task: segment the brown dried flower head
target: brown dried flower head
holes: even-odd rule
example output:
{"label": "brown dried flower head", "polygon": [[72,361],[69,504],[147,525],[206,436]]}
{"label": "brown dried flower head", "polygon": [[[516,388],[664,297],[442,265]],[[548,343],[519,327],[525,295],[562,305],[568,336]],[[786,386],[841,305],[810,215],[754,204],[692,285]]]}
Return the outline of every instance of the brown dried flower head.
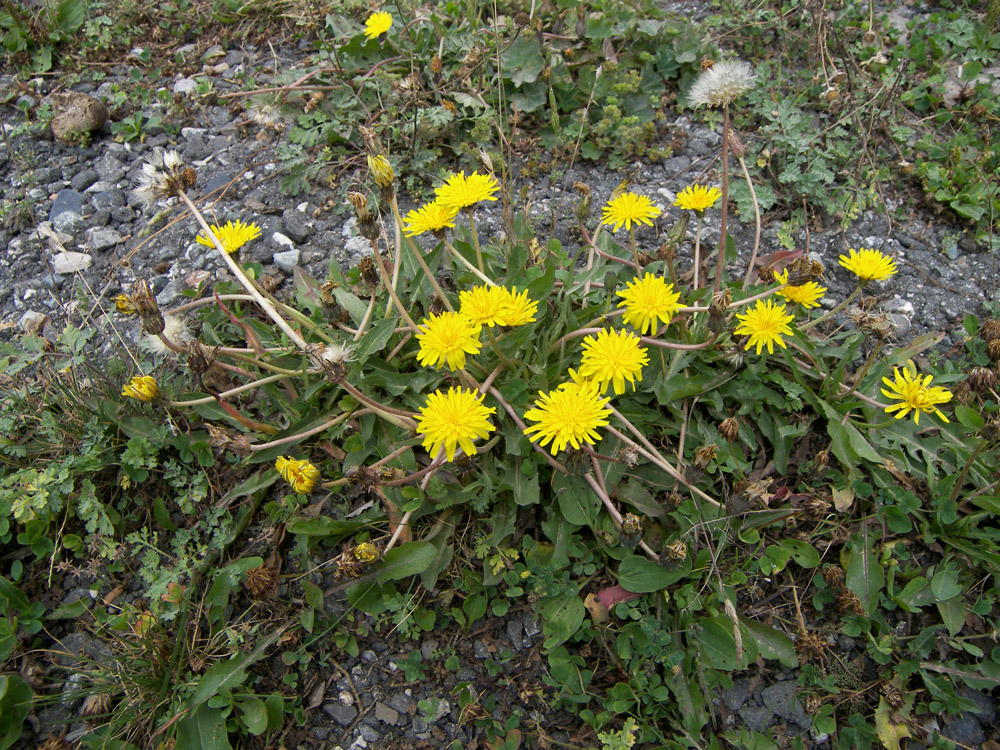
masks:
{"label": "brown dried flower head", "polygon": [[149,285],[144,279],[139,279],[133,287],[131,298],[133,305],[141,319],[143,333],[155,336],[163,332],[165,327],[165,322],[155,297]]}
{"label": "brown dried flower head", "polygon": [[673,561],[678,562],[682,561],[686,558],[688,553],[687,546],[683,540],[676,540],[676,541],[666,546],[663,551],[664,558]]}
{"label": "brown dried flower head", "polygon": [[837,595],[836,602],[839,611],[846,613],[852,613],[861,616],[865,615],[863,605],[860,599],[854,592],[850,591],[845,588]]}
{"label": "brown dried flower head", "polygon": [[713,443],[711,444],[703,445],[696,449],[694,462],[697,467],[703,469],[707,467],[717,456],[718,446]]}
{"label": "brown dried flower head", "polygon": [[980,392],[993,388],[997,383],[997,374],[991,369],[983,367],[975,367],[968,373],[968,383],[975,391]]}
{"label": "brown dried flower head", "polygon": [[249,595],[258,601],[272,599],[277,593],[279,578],[276,569],[264,565],[248,570],[246,574],[244,585]]}
{"label": "brown dried flower head", "polygon": [[828,565],[823,570],[823,577],[828,586],[833,589],[838,590],[844,588],[845,576],[844,571],[839,567],[832,565]]}
{"label": "brown dried flower head", "polygon": [[1000,339],[1000,320],[992,318],[983,322],[978,335],[985,341],[990,341]]}
{"label": "brown dried flower head", "polygon": [[830,645],[825,636],[813,631],[810,631],[798,636],[795,641],[795,649],[799,662],[800,666],[817,662],[822,662],[826,654],[830,650]]}
{"label": "brown dried flower head", "polygon": [[631,548],[636,546],[642,538],[643,530],[643,524],[641,519],[636,514],[628,513],[623,516],[620,530],[619,539],[622,546]]}
{"label": "brown dried flower head", "polygon": [[734,441],[739,435],[740,423],[735,417],[729,417],[721,422],[719,426],[719,433],[722,438],[728,441]]}

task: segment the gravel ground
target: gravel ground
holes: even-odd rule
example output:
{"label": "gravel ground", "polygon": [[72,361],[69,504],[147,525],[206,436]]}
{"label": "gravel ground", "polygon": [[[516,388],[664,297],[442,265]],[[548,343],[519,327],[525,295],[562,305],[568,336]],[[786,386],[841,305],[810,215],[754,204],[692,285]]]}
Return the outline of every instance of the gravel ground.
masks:
{"label": "gravel ground", "polygon": [[[249,123],[246,114],[200,96],[193,76],[159,82],[180,106],[176,134],[152,133],[142,142],[116,143],[107,124],[86,147],[65,145],[49,138],[20,135],[0,144],[0,183],[8,200],[27,194],[32,216],[23,226],[0,227],[0,336],[13,341],[25,330],[55,337],[65,320],[87,319],[110,342],[112,298],[140,278],[149,279],[163,309],[181,302],[184,288],[228,277],[220,259],[194,241],[197,229],[191,220],[150,222],[152,213],[129,203],[129,193],[144,159],[157,147],[176,148],[197,171],[199,194],[225,189],[209,216],[218,224],[238,219],[260,223],[264,236],[243,250],[243,260],[259,262],[289,290],[295,265],[324,280],[332,256],[343,268],[357,261],[368,245],[358,237],[354,220],[329,209],[332,192],[321,188],[295,199],[280,193],[274,153],[275,135]],[[299,747],[388,748],[448,747],[456,740],[468,750],[480,747],[473,724],[461,720],[452,688],[461,681],[474,681],[477,691],[498,696],[497,718],[505,718],[516,705],[550,725],[553,739],[572,746],[571,721],[547,714],[541,701],[525,696],[524,687],[538,684],[540,627],[529,612],[517,613],[477,624],[471,636],[457,634],[447,642],[383,643],[372,637],[359,655],[328,671],[307,726],[296,739]],[[904,222],[891,224],[886,217],[869,211],[846,230],[814,228],[795,237],[797,245],[825,266],[829,293],[823,304],[829,308],[850,291],[852,278],[835,260],[849,248],[877,247],[896,256],[901,272],[876,290],[886,310],[894,315],[900,343],[927,331],[942,331],[944,351],[962,342],[961,319],[996,298],[996,259],[976,246],[970,231],[913,210]],[[686,115],[676,115],[669,127],[683,145],[662,163],[635,165],[634,190],[650,195],[665,210],[656,230],[639,233],[644,249],[654,252],[677,213],[671,206],[676,192],[691,182],[715,182],[719,136]],[[796,698],[795,672],[753,670],[717,696],[717,707],[730,724],[772,733],[805,734],[809,747],[828,748],[825,738],[808,737],[809,722]],[[622,176],[587,163],[554,184],[542,176],[517,182],[527,184],[539,238],[554,234],[572,256],[581,246],[565,217],[572,217],[576,194],[561,188],[578,180],[592,187],[595,207],[603,204]],[[275,70],[302,65],[302,51],[246,48],[217,51],[196,75],[210,77],[217,95],[237,90],[244,74],[265,86]],[[995,702],[988,694],[968,693],[983,711],[942,720],[942,731],[967,746],[980,747],[994,727]],[[403,677],[397,662],[413,649],[420,649],[431,676],[411,681]],[[39,717],[44,728],[73,722],[80,702],[66,699]],[[125,67],[113,68],[100,85],[76,84],[71,89],[105,99],[127,74]],[[483,208],[477,223],[483,237],[494,237],[502,227],[496,204]],[[57,78],[32,80],[26,104],[35,105],[60,85]],[[744,259],[753,240],[753,228],[736,219],[731,226]],[[760,254],[778,250],[778,225],[765,226]],[[77,633],[65,647],[72,654],[97,647],[87,635]],[[712,247],[718,236],[718,210],[706,217],[706,245]],[[8,134],[22,121],[17,108],[0,109]],[[460,659],[457,671],[439,666],[452,650]],[[485,680],[483,662],[497,663],[497,677]],[[862,654],[864,645],[841,644],[844,653]],[[0,91],[13,90],[11,76],[0,76]],[[154,103],[143,110],[148,115],[168,115]],[[690,255],[690,243],[681,250],[681,271]],[[129,325],[119,329],[133,346]],[[509,685],[516,674],[520,691]],[[730,273],[743,274],[738,263]]]}

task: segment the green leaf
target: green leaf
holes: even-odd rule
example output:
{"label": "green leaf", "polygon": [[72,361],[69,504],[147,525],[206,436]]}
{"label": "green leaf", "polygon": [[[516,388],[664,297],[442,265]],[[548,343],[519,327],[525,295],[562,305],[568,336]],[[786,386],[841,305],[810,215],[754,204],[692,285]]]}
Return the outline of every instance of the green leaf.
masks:
{"label": "green leaf", "polygon": [[503,63],[505,70],[510,76],[512,82],[518,87],[535,81],[544,68],[545,60],[541,53],[540,46],[533,33],[529,35],[521,34],[503,53]]}
{"label": "green leaf", "polygon": [[592,526],[596,520],[599,512],[600,500],[581,477],[572,475],[556,474],[552,480],[552,487],[556,494],[557,500],[561,514],[569,523],[579,526]]}
{"label": "green leaf", "polygon": [[259,736],[265,732],[268,726],[268,713],[264,701],[254,696],[247,696],[242,698],[237,702],[237,706],[241,714],[241,718],[249,733],[255,736]]}
{"label": "green leaf", "polygon": [[951,636],[956,636],[962,629],[964,625],[967,612],[963,602],[963,597],[959,595],[949,600],[936,602],[936,606],[943,622],[948,631]]}
{"label": "green leaf", "polygon": [[969,407],[961,405],[957,405],[954,409],[955,416],[959,423],[966,427],[975,430],[981,429],[985,424],[982,417],[978,411]]}
{"label": "green leaf", "polygon": [[54,25],[60,32],[67,36],[74,34],[81,28],[84,22],[84,4],[83,0],[62,0],[57,7]]}
{"label": "green leaf", "polygon": [[288,522],[287,529],[290,533],[308,536],[333,537],[347,535],[364,527],[366,522],[355,520],[337,520],[327,516],[320,516],[316,518],[295,518]]}
{"label": "green leaf", "polygon": [[226,721],[221,709],[204,706],[199,706],[177,723],[177,747],[198,748],[205,750],[231,750],[231,746],[225,726]]}
{"label": "green leaf", "polygon": [[433,544],[422,542],[410,542],[401,545],[389,551],[385,556],[376,573],[376,580],[380,583],[396,580],[420,574],[429,566],[434,559],[437,551]]}
{"label": "green leaf", "polygon": [[854,538],[850,546],[844,551],[845,563],[845,583],[848,589],[858,596],[866,614],[870,614],[878,605],[880,593],[884,584],[884,572],[873,549],[873,540],[865,533],[858,533]]}
{"label": "green leaf", "polygon": [[567,593],[562,595],[545,599],[539,605],[539,614],[543,621],[543,631],[545,635],[544,648],[550,649],[560,645],[574,635],[579,629],[583,622],[585,614],[585,607],[578,593]]}
{"label": "green leaf", "polygon": [[812,545],[803,541],[792,539],[781,540],[780,546],[788,550],[791,554],[793,560],[803,568],[810,569],[817,567],[820,562],[820,557],[818,553]]}
{"label": "green leaf", "polygon": [[950,569],[938,571],[931,580],[931,589],[938,602],[952,599],[962,593],[962,588],[958,581],[958,572]]}
{"label": "green leaf", "polygon": [[20,677],[16,675],[0,675],[0,750],[5,750],[13,745],[21,736],[23,723],[31,709],[32,691],[29,685]]}
{"label": "green leaf", "polygon": [[667,569],[656,562],[647,558],[633,555],[623,559],[619,566],[617,579],[620,585],[629,592],[636,593],[645,593],[658,591],[676,582],[685,576],[689,570],[690,562],[685,566],[683,565]]}
{"label": "green leaf", "polygon": [[356,359],[362,363],[374,352],[382,350],[393,334],[397,322],[395,317],[375,321],[364,334],[356,352]]}
{"label": "green leaf", "polygon": [[698,622],[699,631],[697,638],[697,645],[700,660],[704,660],[714,668],[729,671],[735,670],[739,665],[737,659],[736,646],[733,634],[732,623],[726,620],[727,626],[717,620],[704,618]]}
{"label": "green leaf", "polygon": [[787,668],[797,668],[798,660],[792,639],[787,635],[768,626],[746,617],[740,615],[739,619],[742,626],[746,629],[756,642],[761,656],[767,659],[775,659]]}

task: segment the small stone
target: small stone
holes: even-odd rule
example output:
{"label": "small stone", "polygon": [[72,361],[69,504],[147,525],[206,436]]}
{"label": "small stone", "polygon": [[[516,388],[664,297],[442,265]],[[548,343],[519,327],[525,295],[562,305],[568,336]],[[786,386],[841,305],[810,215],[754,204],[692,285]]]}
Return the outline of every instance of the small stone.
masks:
{"label": "small stone", "polygon": [[296,248],[273,254],[273,261],[274,265],[287,274],[292,274],[296,265],[298,265],[300,257],[300,251]]}
{"label": "small stone", "polygon": [[776,714],[787,721],[793,722],[803,728],[809,728],[812,724],[812,720],[805,712],[797,698],[798,684],[796,680],[789,680],[777,683],[763,690],[762,695],[763,702]]}
{"label": "small stone", "polygon": [[518,620],[507,620],[506,627],[506,631],[507,637],[512,647],[516,650],[521,650],[524,646],[522,633],[523,633],[522,623]]}
{"label": "small stone", "polygon": [[32,335],[41,333],[43,329],[51,320],[47,314],[31,310],[29,310],[23,314],[19,320],[19,326],[24,332]]}
{"label": "small stone", "polygon": [[121,190],[113,189],[93,194],[91,199],[91,203],[96,210],[109,209],[116,207],[121,207],[125,205],[124,195]]}
{"label": "small stone", "polygon": [[103,154],[94,160],[93,167],[101,181],[112,184],[116,183],[125,176],[125,172],[123,163],[115,157],[109,154]]}
{"label": "small stone", "polygon": [[374,710],[375,718],[384,723],[391,726],[396,726],[399,720],[400,716],[399,712],[382,702],[376,702]]}
{"label": "small stone", "polygon": [[101,128],[107,120],[108,112],[104,105],[98,100],[88,95],[77,92],[65,92],[51,96],[53,108],[56,113],[51,121],[50,126],[53,136],[61,142],[71,145],[82,145],[88,141],[91,133]]}
{"label": "small stone", "polygon": [[97,172],[91,168],[87,168],[73,176],[70,182],[72,189],[81,192],[85,190],[98,181],[99,177]]}
{"label": "small stone", "polygon": [[272,233],[271,238],[276,245],[284,247],[292,248],[296,245],[289,237],[279,232],[276,231]]}
{"label": "small stone", "polygon": [[399,693],[390,697],[388,703],[390,706],[398,712],[407,714],[408,715],[412,713],[414,709],[415,703],[412,697],[403,693]]}
{"label": "small stone", "polygon": [[720,691],[720,695],[723,702],[730,710],[735,711],[744,705],[749,695],[750,680],[746,678],[736,679],[731,688],[725,689]]}
{"label": "small stone", "polygon": [[751,706],[739,710],[738,713],[746,726],[752,730],[760,732],[764,732],[769,726],[773,717],[773,713],[771,709],[765,706]]}
{"label": "small stone", "polygon": [[522,623],[524,631],[526,637],[531,638],[541,633],[542,629],[541,625],[535,617],[529,613],[525,613],[522,619]]}
{"label": "small stone", "polygon": [[53,271],[57,274],[72,274],[89,268],[92,262],[92,256],[86,253],[67,251],[55,255],[52,260]]}
{"label": "small stone", "polygon": [[490,658],[491,654],[487,645],[483,642],[478,640],[473,642],[473,651],[475,659],[485,659]]}
{"label": "small stone", "polygon": [[98,209],[90,218],[89,223],[91,226],[96,228],[105,227],[111,222],[112,215],[110,209]]}
{"label": "small stone", "polygon": [[986,738],[981,725],[970,713],[963,713],[958,716],[946,721],[945,726],[941,733],[942,735],[963,747],[982,747]]}
{"label": "small stone", "polygon": [[50,208],[49,219],[57,231],[72,234],[83,230],[86,226],[82,216],[82,210],[84,202],[84,196],[75,190],[65,189],[59,191]]}
{"label": "small stone", "polygon": [[436,640],[427,640],[422,643],[420,651],[423,659],[428,661],[434,659],[439,645]]}
{"label": "small stone", "polygon": [[189,78],[182,78],[174,83],[173,89],[173,93],[177,94],[186,95],[190,94],[196,91],[198,85],[196,80]]}
{"label": "small stone", "polygon": [[211,272],[203,270],[196,270],[189,273],[185,278],[185,282],[189,287],[197,289],[202,284],[208,280],[212,276]]}
{"label": "small stone", "polygon": [[171,279],[156,296],[157,304],[162,308],[168,307],[181,298],[184,286],[179,279]]}
{"label": "small stone", "polygon": [[325,702],[322,707],[323,712],[332,718],[337,723],[342,726],[350,726],[359,713],[354,706],[345,705],[339,702]]}
{"label": "small stone", "polygon": [[377,661],[377,656],[374,651],[370,649],[366,649],[360,653],[360,659],[368,663],[373,663]]}
{"label": "small stone", "polygon": [[289,237],[296,243],[304,243],[312,232],[312,228],[308,224],[308,220],[305,214],[294,209],[287,209],[282,213],[282,218],[285,234]]}
{"label": "small stone", "polygon": [[359,735],[369,742],[377,742],[381,739],[381,735],[373,728],[365,724],[361,724],[358,728]]}
{"label": "small stone", "polygon": [[[97,252],[103,251],[114,247],[122,241],[121,235],[113,229],[103,228],[91,230],[87,241],[87,245],[90,250]],[[110,211],[108,215],[110,220]]]}

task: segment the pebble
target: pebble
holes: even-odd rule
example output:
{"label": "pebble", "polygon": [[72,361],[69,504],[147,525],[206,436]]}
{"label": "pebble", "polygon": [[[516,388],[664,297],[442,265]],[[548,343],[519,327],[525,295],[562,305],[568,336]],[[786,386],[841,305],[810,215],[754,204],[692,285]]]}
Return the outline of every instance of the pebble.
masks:
{"label": "pebble", "polygon": [[19,325],[22,331],[31,335],[41,333],[42,329],[52,320],[47,314],[32,310],[28,310],[19,318]]}
{"label": "pebble", "polygon": [[358,710],[353,706],[345,705],[340,702],[327,701],[323,704],[322,711],[332,718],[336,723],[342,726],[350,726],[358,714]]}
{"label": "pebble", "polygon": [[391,707],[381,702],[376,702],[374,710],[375,718],[382,722],[391,726],[395,726],[399,723],[400,717],[400,713]]}
{"label": "pebble", "polygon": [[190,78],[181,78],[174,83],[173,88],[173,93],[183,95],[187,95],[195,92],[198,86],[197,81]]}
{"label": "pebble", "polygon": [[52,265],[54,273],[59,274],[72,274],[89,268],[92,262],[92,256],[86,253],[71,251],[59,253],[52,258]]}
{"label": "pebble", "polygon": [[282,215],[282,220],[285,234],[293,241],[298,244],[304,243],[312,233],[313,229],[309,226],[307,217],[300,211],[293,209],[286,209]]}
{"label": "pebble", "polygon": [[70,182],[72,189],[81,193],[99,180],[98,174],[93,168],[88,168],[74,175]]}
{"label": "pebble", "polygon": [[[122,236],[114,229],[102,228],[90,230],[87,243],[88,248],[93,251],[98,252],[112,248],[119,244],[122,240]],[[110,221],[110,212],[107,211],[108,218]]]}
{"label": "pebble", "polygon": [[300,251],[296,248],[280,252],[274,253],[273,258],[274,265],[287,274],[292,274],[296,265],[298,265],[300,258]]}
{"label": "pebble", "polygon": [[50,209],[49,218],[54,228],[58,231],[73,234],[84,229],[86,225],[82,216],[82,209],[84,201],[84,196],[75,190],[64,189],[59,191]]}

